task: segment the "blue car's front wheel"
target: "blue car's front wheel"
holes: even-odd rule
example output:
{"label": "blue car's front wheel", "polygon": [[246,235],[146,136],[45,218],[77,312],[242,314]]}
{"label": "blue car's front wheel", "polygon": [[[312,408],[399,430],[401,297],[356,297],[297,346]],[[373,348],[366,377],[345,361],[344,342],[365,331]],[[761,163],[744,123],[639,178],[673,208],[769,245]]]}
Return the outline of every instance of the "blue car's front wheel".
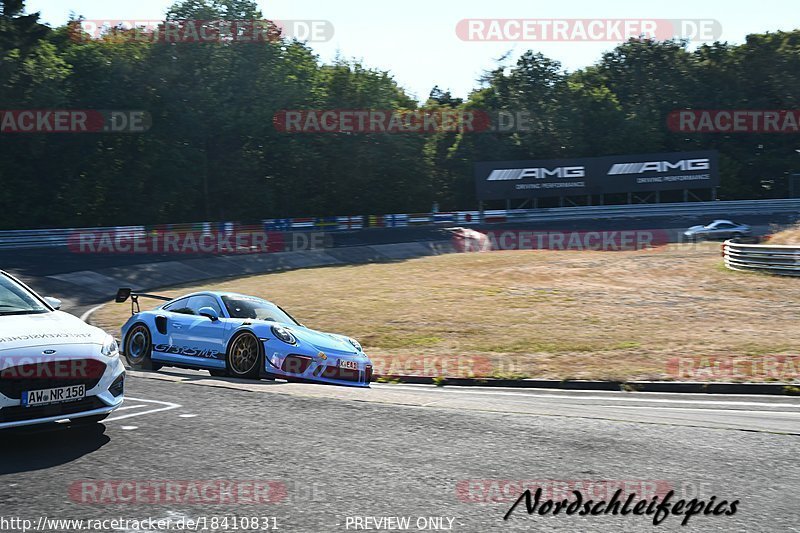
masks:
{"label": "blue car's front wheel", "polygon": [[162,366],[153,362],[151,358],[152,352],[152,337],[150,331],[146,325],[142,323],[137,323],[130,330],[125,341],[125,356],[131,368],[139,370],[159,370]]}
{"label": "blue car's front wheel", "polygon": [[233,377],[242,378],[256,378],[259,374],[259,365],[263,359],[262,354],[263,350],[260,342],[251,332],[243,332],[236,335],[231,341],[227,353],[226,359],[228,374]]}

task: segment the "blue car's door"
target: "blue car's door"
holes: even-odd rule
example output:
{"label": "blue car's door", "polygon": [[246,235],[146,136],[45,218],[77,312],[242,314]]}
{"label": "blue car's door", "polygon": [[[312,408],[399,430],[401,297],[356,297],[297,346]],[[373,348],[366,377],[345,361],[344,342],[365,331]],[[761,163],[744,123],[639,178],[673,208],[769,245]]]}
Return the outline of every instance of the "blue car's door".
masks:
{"label": "blue car's door", "polygon": [[155,329],[151,332],[152,336],[153,348],[152,356],[153,360],[168,362],[183,362],[179,357],[182,350],[181,346],[176,343],[173,337],[173,332],[181,330],[182,325],[188,314],[193,313],[188,307],[189,297],[174,301],[159,311],[155,319]]}
{"label": "blue car's door", "polygon": [[206,368],[225,368],[225,342],[228,323],[225,319],[212,321],[209,317],[199,316],[199,310],[206,306],[216,310],[219,316],[223,317],[220,304],[213,295],[199,295],[177,302],[166,311],[168,346],[155,346],[155,351],[164,351],[153,356],[165,361]]}

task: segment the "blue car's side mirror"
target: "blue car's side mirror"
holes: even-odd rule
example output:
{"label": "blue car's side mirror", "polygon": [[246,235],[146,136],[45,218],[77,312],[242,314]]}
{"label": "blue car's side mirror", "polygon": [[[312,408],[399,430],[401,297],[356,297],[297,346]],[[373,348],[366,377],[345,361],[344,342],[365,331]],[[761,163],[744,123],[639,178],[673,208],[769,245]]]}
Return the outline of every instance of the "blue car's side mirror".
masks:
{"label": "blue car's side mirror", "polygon": [[219,321],[219,314],[214,308],[210,307],[203,307],[199,309],[198,314],[205,317],[209,318],[212,322]]}

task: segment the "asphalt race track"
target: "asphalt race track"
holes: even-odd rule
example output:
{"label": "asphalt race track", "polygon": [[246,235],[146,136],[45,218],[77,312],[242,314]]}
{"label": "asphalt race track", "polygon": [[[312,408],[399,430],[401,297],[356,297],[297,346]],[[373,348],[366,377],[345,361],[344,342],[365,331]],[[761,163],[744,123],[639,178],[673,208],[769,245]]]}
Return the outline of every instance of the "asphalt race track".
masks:
{"label": "asphalt race track", "polygon": [[[419,517],[449,517],[452,531],[705,531],[797,531],[800,399],[779,397],[597,393],[463,389],[381,384],[367,390],[265,381],[257,382],[211,378],[204,372],[167,370],[157,373],[130,373],[125,407],[106,421],[104,431],[61,426],[47,431],[19,430],[3,433],[0,505],[4,515],[26,518],[122,519],[274,516],[280,531],[322,532],[355,530],[354,517],[411,517],[412,532]],[[656,527],[648,516],[527,516],[522,503],[506,522],[503,517],[520,493],[512,488],[532,479],[577,484],[646,483],[675,490],[676,497],[741,501],[735,516],[693,516],[685,528],[673,515]],[[76,496],[75,484],[95,482],[206,480],[261,480],[282,488],[280,496],[265,503],[210,504],[184,500],[176,503],[141,501],[129,503],[108,495],[99,501]]]}

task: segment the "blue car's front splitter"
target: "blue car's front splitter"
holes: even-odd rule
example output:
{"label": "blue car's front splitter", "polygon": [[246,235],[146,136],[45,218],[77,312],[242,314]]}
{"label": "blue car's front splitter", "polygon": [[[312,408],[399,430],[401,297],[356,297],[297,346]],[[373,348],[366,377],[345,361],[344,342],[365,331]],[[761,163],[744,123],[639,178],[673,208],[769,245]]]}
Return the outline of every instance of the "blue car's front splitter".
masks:
{"label": "blue car's front splitter", "polygon": [[312,360],[302,368],[297,368],[297,372],[290,372],[281,367],[276,365],[268,359],[262,371],[264,377],[283,379],[291,381],[297,381],[353,387],[369,388],[372,377],[372,365],[366,362],[360,362],[357,369],[346,369]]}
{"label": "blue car's front splitter", "polygon": [[370,382],[357,382],[331,379],[320,377],[300,377],[292,375],[278,374],[264,372],[261,377],[273,379],[283,379],[289,381],[308,383],[331,385],[360,388],[370,388]]}

